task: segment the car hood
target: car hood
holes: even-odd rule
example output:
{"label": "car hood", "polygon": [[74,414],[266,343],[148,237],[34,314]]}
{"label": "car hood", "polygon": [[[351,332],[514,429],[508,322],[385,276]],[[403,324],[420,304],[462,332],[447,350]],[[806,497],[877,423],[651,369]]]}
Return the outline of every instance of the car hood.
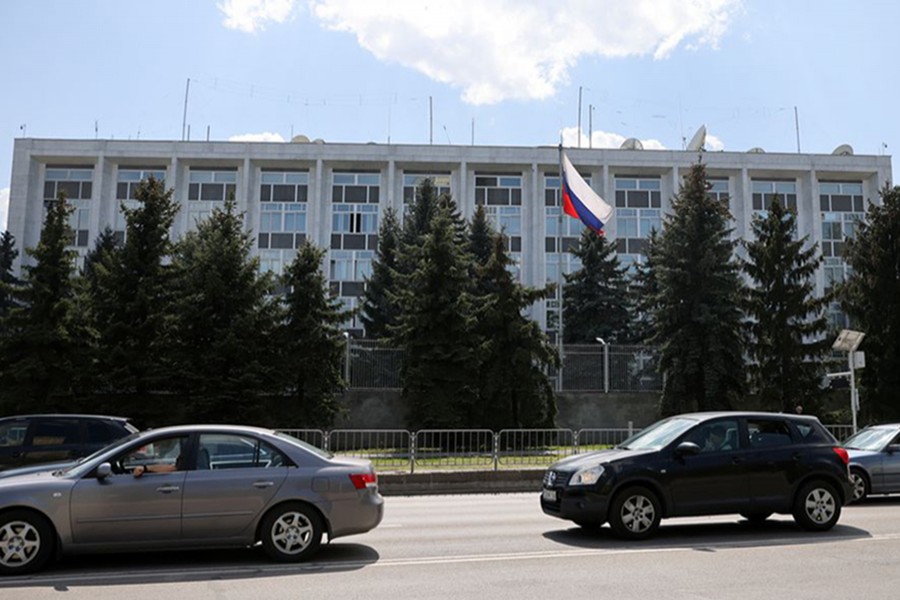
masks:
{"label": "car hood", "polygon": [[633,458],[636,456],[653,453],[659,451],[656,449],[646,449],[636,450],[616,448],[612,449],[574,455],[563,459],[552,465],[549,469],[563,471],[574,471],[594,465],[613,462]]}
{"label": "car hood", "polygon": [[39,473],[51,473],[58,470],[67,468],[77,463],[77,461],[59,461],[61,462],[38,464],[10,469],[0,472],[0,479],[5,479],[11,477],[17,477],[23,475]]}
{"label": "car hood", "polygon": [[22,488],[52,484],[62,480],[62,478],[54,476],[53,471],[44,471],[35,473],[24,473],[7,476],[0,480],[0,492],[4,492]]}

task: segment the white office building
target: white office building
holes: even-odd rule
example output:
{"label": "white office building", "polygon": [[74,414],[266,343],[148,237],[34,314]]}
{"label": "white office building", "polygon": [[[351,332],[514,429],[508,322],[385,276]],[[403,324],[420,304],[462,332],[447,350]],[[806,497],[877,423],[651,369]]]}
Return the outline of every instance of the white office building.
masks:
{"label": "white office building", "polygon": [[[422,178],[432,178],[440,191],[449,191],[467,218],[482,204],[497,227],[505,231],[521,282],[538,287],[577,267],[572,256],[559,250],[576,241],[582,226],[577,220],[559,215],[559,155],[556,147],[509,147],[308,143],[296,143],[201,142],[20,139],[15,141],[8,227],[21,249],[37,245],[47,203],[63,190],[75,208],[71,218],[75,246],[81,258],[91,249],[98,234],[110,225],[124,240],[125,225],[120,206],[131,202],[134,184],[150,175],[164,179],[181,208],[172,231],[176,240],[233,193],[253,237],[262,268],[280,273],[305,238],[328,250],[326,270],[332,289],[348,306],[356,306],[375,255],[380,217],[389,206],[401,214]],[[832,154],[767,153],[758,149],[748,152],[711,152],[701,154],[712,182],[712,193],[729,202],[737,238],[752,236],[751,221],[776,193],[798,212],[799,233],[818,244],[826,260],[816,279],[819,293],[846,277],[846,266],[840,257],[844,236],[851,235],[870,202],[880,203],[878,192],[891,178],[890,156],[856,156],[844,145]],[[620,260],[627,265],[640,260],[651,228],[659,228],[684,175],[698,159],[698,152],[627,149],[570,149],[565,153],[594,189],[617,209],[605,232],[616,243]],[[546,327],[554,301],[534,308],[534,317]],[[843,318],[834,306],[832,318],[839,322]],[[21,251],[16,269],[26,257]]]}

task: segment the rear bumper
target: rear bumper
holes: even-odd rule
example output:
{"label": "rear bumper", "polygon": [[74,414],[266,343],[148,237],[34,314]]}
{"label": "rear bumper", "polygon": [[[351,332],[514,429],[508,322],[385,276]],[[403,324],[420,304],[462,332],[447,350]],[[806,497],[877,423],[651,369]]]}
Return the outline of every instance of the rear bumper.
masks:
{"label": "rear bumper", "polygon": [[384,510],[384,498],[376,491],[368,490],[357,499],[337,503],[333,506],[329,539],[367,532],[379,525],[383,518]]}

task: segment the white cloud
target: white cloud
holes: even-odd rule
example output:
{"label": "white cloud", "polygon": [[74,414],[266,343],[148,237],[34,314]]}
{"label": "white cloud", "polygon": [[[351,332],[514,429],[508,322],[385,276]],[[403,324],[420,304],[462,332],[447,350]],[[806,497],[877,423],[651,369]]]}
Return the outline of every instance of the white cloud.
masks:
{"label": "white cloud", "polygon": [[10,193],[10,188],[0,189],[0,231],[5,231],[7,227]]}
{"label": "white cloud", "polygon": [[267,22],[283,23],[293,14],[295,0],[226,0],[216,5],[225,16],[224,24],[227,28],[239,30],[250,33],[264,30]]}
{"label": "white cloud", "polygon": [[705,146],[707,151],[720,151],[724,150],[725,146],[723,141],[719,138],[711,134],[707,134]]}
{"label": "white cloud", "polygon": [[417,70],[432,79],[461,88],[463,100],[472,104],[490,104],[509,99],[528,100],[550,98],[568,79],[569,70],[580,59],[593,56],[618,57],[651,55],[655,59],[664,59],[681,44],[690,49],[705,45],[715,47],[735,14],[741,9],[741,0],[515,0],[445,0],[427,3],[415,0],[309,0],[310,13],[330,29],[354,34],[359,44],[382,61],[396,63]]}
{"label": "white cloud", "polygon": [[248,133],[229,137],[227,141],[234,142],[285,142],[285,139],[279,133],[265,132],[260,133]]}
{"label": "white cloud", "polygon": [[[623,135],[611,132],[593,131],[591,137],[592,143],[589,143],[589,137],[583,132],[580,133],[581,148],[606,148],[619,149],[627,138]],[[579,147],[579,133],[576,127],[566,128],[562,129],[563,145],[566,147]],[[659,140],[653,139],[639,140],[645,150],[665,150],[666,148]]]}

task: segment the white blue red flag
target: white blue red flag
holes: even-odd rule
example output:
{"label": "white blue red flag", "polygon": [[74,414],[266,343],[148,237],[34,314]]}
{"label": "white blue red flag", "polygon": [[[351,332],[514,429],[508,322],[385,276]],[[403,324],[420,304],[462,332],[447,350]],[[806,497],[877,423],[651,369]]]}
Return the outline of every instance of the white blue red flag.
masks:
{"label": "white blue red flag", "polygon": [[568,215],[579,219],[591,230],[602,235],[602,230],[612,217],[615,208],[608,204],[587,184],[574,167],[562,150],[560,150],[562,174],[561,181],[561,188],[564,212]]}

